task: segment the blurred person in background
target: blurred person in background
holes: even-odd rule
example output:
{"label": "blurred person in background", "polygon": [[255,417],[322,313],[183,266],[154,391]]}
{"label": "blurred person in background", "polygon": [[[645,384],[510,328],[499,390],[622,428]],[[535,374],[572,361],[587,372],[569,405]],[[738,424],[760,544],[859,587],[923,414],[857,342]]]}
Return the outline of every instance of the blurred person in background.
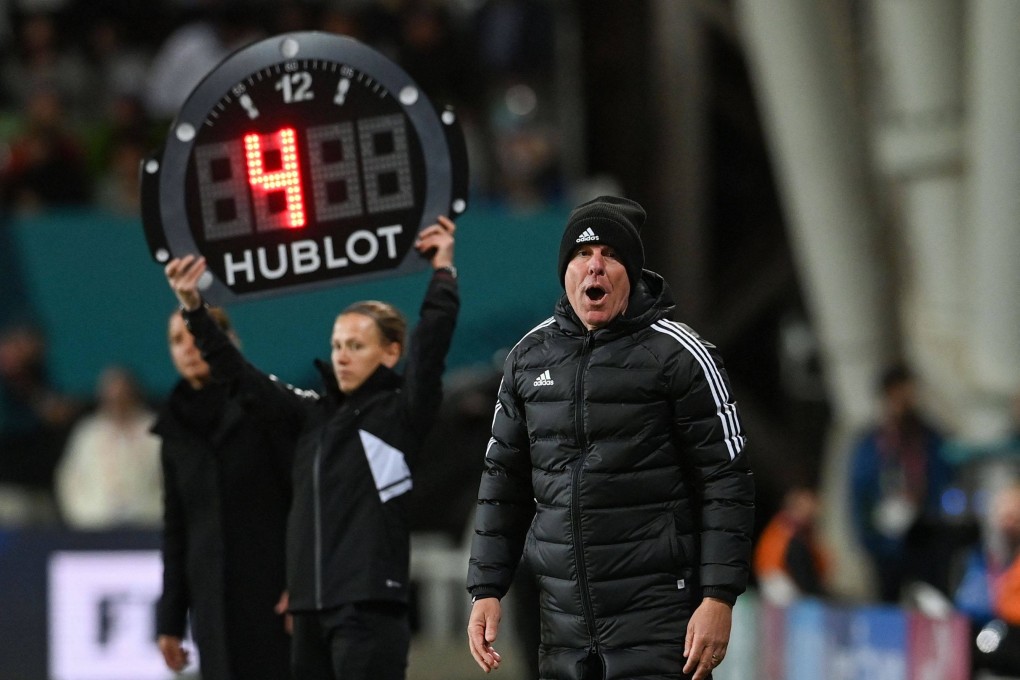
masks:
{"label": "blurred person in background", "polygon": [[40,87],[29,94],[23,123],[10,142],[6,157],[0,156],[0,198],[15,212],[35,212],[49,207],[85,205],[91,198],[91,183],[82,142],[70,131],[61,92],[49,87]]}
{"label": "blurred person in background", "polygon": [[[407,321],[391,304],[369,300],[348,305],[335,320],[330,338],[332,365],[318,364],[324,381],[323,392],[297,390],[254,368],[213,322],[202,303],[197,281],[206,270],[205,260],[191,255],[169,261],[164,270],[169,284],[183,307],[183,316],[215,378],[228,382],[232,391],[264,423],[294,445],[293,502],[287,529],[287,583],[293,626],[292,673],[301,680],[403,680],[410,643],[409,519],[406,496],[413,488],[412,471],[424,439],[436,420],[442,399],[442,378],[460,304],[454,264],[454,223],[443,216],[420,232],[414,245],[419,253],[430,260],[433,270],[413,336],[407,341]],[[408,354],[402,375],[395,370],[406,348]]]}
{"label": "blurred person in background", "polygon": [[887,603],[898,603],[903,587],[917,581],[929,584],[947,595],[951,544],[945,540],[941,502],[943,493],[953,481],[954,471],[942,455],[943,437],[939,430],[922,417],[919,408],[916,379],[905,365],[894,365],[884,372],[879,383],[881,410],[878,422],[859,437],[851,456],[851,513],[857,537],[870,559],[875,572],[880,600]]}
{"label": "blurred person in background", "polygon": [[158,121],[169,121],[174,117],[190,93],[208,73],[232,52],[260,38],[263,34],[258,22],[258,12],[245,0],[212,0],[202,4],[200,14],[193,20],[177,28],[157,49],[151,61],[144,98],[149,116]]}
{"label": "blurred person in background", "polygon": [[[290,503],[290,447],[266,421],[249,415],[238,401],[231,398],[227,384],[214,381],[178,310],[169,318],[168,337],[171,358],[180,378],[160,412],[153,430],[162,440],[161,458],[164,483],[163,592],[157,606],[158,645],[168,668],[180,673],[190,661],[183,642],[188,621],[197,647],[203,680],[279,679],[289,677],[289,645],[285,615],[285,544],[286,518]],[[228,316],[221,309],[209,309],[209,317],[236,343]]]}
{"label": "blurred person in background", "polygon": [[159,528],[162,513],[159,451],[160,441],[150,431],[156,415],[149,409],[135,375],[122,366],[109,366],[100,375],[97,386],[97,406],[95,412],[80,419],[72,430],[63,456],[56,472],[56,492],[58,504],[66,525],[76,529],[98,530],[124,527]]}
{"label": "blurred person in background", "polygon": [[1014,483],[999,490],[992,498],[981,544],[973,549],[967,558],[964,573],[954,595],[954,604],[970,618],[976,639],[976,647],[972,651],[974,667],[1001,673],[1020,674],[1020,485]]}
{"label": "blurred person in background", "polygon": [[109,116],[109,102],[123,98],[140,101],[147,85],[150,57],[148,50],[128,40],[128,21],[142,21],[142,16],[131,16],[126,3],[120,11],[100,6],[90,12],[87,8],[97,0],[91,0],[82,10],[89,13],[80,19],[86,24],[86,47],[85,54],[89,75],[90,102],[93,108],[93,118],[104,118]]}
{"label": "blurred person in background", "polygon": [[46,353],[46,338],[41,328],[29,322],[14,322],[0,332],[0,523],[11,525],[54,522],[58,519],[53,491],[55,469],[63,451],[69,431],[82,411],[81,404],[55,387],[50,381]]}
{"label": "blurred person in background", "polygon": [[151,149],[146,140],[141,138],[122,137],[113,142],[108,163],[97,181],[95,200],[96,207],[116,215],[128,217],[139,217],[141,208],[139,167]]}
{"label": "blurred person in background", "polygon": [[421,89],[429,94],[433,101],[454,104],[459,110],[467,105],[482,85],[477,68],[477,60],[458,32],[454,28],[448,7],[439,2],[409,2],[402,8],[398,19],[399,35],[396,59]]}
{"label": "blurred person in background", "polygon": [[797,486],[784,493],[782,506],[765,527],[755,548],[753,567],[762,593],[766,600],[783,607],[801,597],[810,596],[822,597],[828,593],[827,583],[831,575],[829,555],[820,542],[816,529],[819,514],[820,502],[816,492],[809,487]]}
{"label": "blurred person in background", "polygon": [[556,62],[556,5],[540,0],[483,0],[473,18],[472,32],[476,37],[480,62],[494,88],[493,92],[500,93],[510,83],[524,81],[541,90],[552,80]]}
{"label": "blurred person in background", "polygon": [[6,57],[0,64],[0,85],[11,108],[19,112],[28,109],[31,101],[39,90],[52,90],[58,94],[73,119],[80,120],[95,106],[96,102],[90,89],[89,70],[82,54],[63,39],[58,24],[59,12],[28,8],[15,12],[16,39]]}
{"label": "blurred person in background", "polygon": [[640,235],[646,214],[640,205],[623,197],[603,196],[574,208],[561,237],[558,274],[565,290],[552,317],[535,327],[508,353],[500,386],[479,491],[467,584],[473,603],[467,630],[470,652],[485,673],[500,667],[501,658],[494,648],[502,615],[502,603],[522,557],[538,581],[541,615],[540,677],[579,680],[618,680],[640,677],[705,679],[726,658],[734,603],[747,584],[754,519],[754,484],[736,405],[718,351],[684,325],[669,320],[675,306],[668,286],[660,275],[643,269],[644,250]]}

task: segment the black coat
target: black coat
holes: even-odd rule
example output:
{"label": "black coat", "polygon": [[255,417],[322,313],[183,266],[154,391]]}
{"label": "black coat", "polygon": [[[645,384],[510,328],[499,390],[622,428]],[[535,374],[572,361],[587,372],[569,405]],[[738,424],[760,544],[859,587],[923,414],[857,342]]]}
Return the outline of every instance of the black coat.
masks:
{"label": "black coat", "polygon": [[289,454],[260,421],[246,414],[237,403],[227,400],[226,388],[213,385],[197,393],[182,381],[177,385],[152,430],[162,438],[162,461],[164,478],[163,591],[157,610],[157,633],[182,637],[187,614],[199,652],[202,676],[207,680],[283,679],[289,677],[289,637],[283,629],[283,619],[272,610],[285,589],[284,566],[285,523],[290,499]]}
{"label": "black coat", "polygon": [[754,490],[743,434],[727,377],[716,350],[687,327],[668,320],[673,304],[663,280],[647,270],[631,297],[626,315],[593,332],[584,329],[564,296],[554,316],[528,333],[508,355],[481,482],[468,579],[469,591],[476,596],[503,597],[521,555],[538,580],[542,624],[541,668],[543,678],[573,678],[583,658],[598,653],[605,667],[605,680],[641,677],[681,678],[685,629],[693,610],[709,595],[733,602],[746,586],[751,548]]}
{"label": "black coat", "polygon": [[446,271],[438,271],[431,279],[408,350],[403,376],[381,365],[358,389],[348,395],[340,393],[330,367],[322,366],[326,387],[323,394],[289,387],[248,364],[206,313],[199,311],[184,316],[215,376],[230,383],[235,395],[279,434],[294,443],[293,502],[287,529],[287,581],[292,612],[318,611],[360,601],[387,601],[405,603],[409,600],[409,533],[405,494],[412,489],[411,466],[425,436],[437,416],[442,397],[442,376],[459,306],[456,280]]}

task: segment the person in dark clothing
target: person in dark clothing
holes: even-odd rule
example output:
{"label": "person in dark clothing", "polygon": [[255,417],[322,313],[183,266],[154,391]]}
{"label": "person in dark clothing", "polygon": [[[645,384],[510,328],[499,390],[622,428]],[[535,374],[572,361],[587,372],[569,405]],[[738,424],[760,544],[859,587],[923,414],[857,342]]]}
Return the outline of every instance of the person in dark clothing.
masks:
{"label": "person in dark clothing", "polygon": [[766,600],[782,606],[788,605],[796,598],[806,596],[824,597],[829,593],[830,559],[816,532],[821,501],[813,488],[795,485],[784,494],[782,507],[765,526],[755,548],[753,565],[760,589]]}
{"label": "person in dark clothing", "polygon": [[956,472],[943,453],[944,436],[921,412],[917,380],[911,370],[903,364],[896,364],[885,370],[880,378],[878,388],[881,404],[879,420],[858,436],[853,449],[850,464],[850,495],[851,517],[856,536],[871,562],[877,579],[877,590],[881,601],[891,604],[899,603],[905,587],[918,581],[928,584],[949,595],[950,567],[957,542],[942,516],[942,494],[953,485]]}
{"label": "person in dark clothing", "polygon": [[[326,385],[321,393],[290,388],[252,366],[208,317],[196,285],[205,268],[204,259],[188,256],[168,262],[165,275],[185,310],[183,315],[214,375],[228,382],[233,394],[264,422],[294,444],[293,499],[287,530],[287,577],[289,609],[293,617],[292,673],[302,680],[398,680],[405,677],[410,638],[409,601],[409,535],[405,496],[413,487],[410,467],[442,403],[442,376],[460,304],[453,261],[454,223],[442,217],[420,233],[415,248],[430,259],[434,271],[422,304],[419,321],[410,342],[405,344],[406,321],[391,305],[376,301],[355,302],[337,317],[331,335],[332,365],[319,364]],[[409,352],[402,376],[394,370],[406,345]]]}
{"label": "person in dark clothing", "polygon": [[25,123],[22,130],[5,144],[5,155],[0,161],[0,199],[18,213],[28,213],[51,207],[81,206],[91,200],[91,178],[87,168],[82,144],[71,131],[61,94],[50,87],[41,87],[32,94],[25,108]]}
{"label": "person in dark clothing", "polygon": [[20,320],[0,329],[0,525],[56,524],[60,519],[54,493],[54,476],[70,432],[84,410],[80,402],[56,387],[51,380],[47,355],[47,338],[42,328],[28,320]]}
{"label": "person in dark clothing", "polygon": [[501,615],[501,603],[521,558],[538,580],[542,626],[539,663],[542,679],[707,678],[726,655],[734,602],[747,584],[754,517],[754,487],[740,422],[724,368],[715,348],[682,324],[668,320],[674,306],[665,281],[643,267],[644,254],[639,232],[646,214],[638,203],[618,197],[600,197],[573,209],[560,246],[559,273],[565,289],[553,316],[532,329],[511,351],[506,360],[480,486],[467,583],[473,602],[468,627],[469,646],[478,665],[487,672],[500,666],[501,657],[493,648]]}
{"label": "person in dark clothing", "polygon": [[[199,653],[202,678],[209,680],[283,679],[289,677],[289,639],[279,605],[285,589],[285,542],[286,518],[290,502],[289,449],[276,433],[229,398],[227,385],[212,381],[209,365],[203,360],[178,310],[169,319],[169,341],[172,360],[181,378],[164,405],[152,430],[162,438],[161,453],[164,492],[163,591],[157,607],[158,644],[168,668],[179,672],[187,665],[189,656],[182,642],[188,617]],[[209,314],[224,332],[230,333],[229,319],[221,309],[212,309]]]}

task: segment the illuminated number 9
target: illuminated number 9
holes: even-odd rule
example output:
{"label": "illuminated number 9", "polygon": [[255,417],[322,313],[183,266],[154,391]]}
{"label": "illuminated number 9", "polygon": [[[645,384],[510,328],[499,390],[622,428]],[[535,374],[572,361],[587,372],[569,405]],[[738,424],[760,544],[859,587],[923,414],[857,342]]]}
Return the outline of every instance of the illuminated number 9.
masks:
{"label": "illuminated number 9", "polygon": [[250,134],[244,136],[244,144],[249,183],[253,188],[253,198],[257,231],[267,231],[284,228],[296,228],[305,226],[305,215],[294,130],[290,128],[285,128],[273,133],[264,135]]}

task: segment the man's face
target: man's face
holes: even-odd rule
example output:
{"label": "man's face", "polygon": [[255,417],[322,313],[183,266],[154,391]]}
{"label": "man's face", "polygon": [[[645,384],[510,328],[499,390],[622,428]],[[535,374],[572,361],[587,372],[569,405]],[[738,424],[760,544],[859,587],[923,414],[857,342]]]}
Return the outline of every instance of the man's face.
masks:
{"label": "man's face", "polygon": [[917,405],[917,393],[915,383],[911,380],[904,380],[887,388],[885,395],[885,406],[887,417],[895,420],[899,420],[916,411]]}
{"label": "man's face", "polygon": [[186,327],[180,314],[174,314],[170,319],[168,332],[169,348],[173,364],[180,376],[194,388],[199,388],[210,380],[210,368],[203,358],[194,341],[193,337]]}
{"label": "man's face", "polygon": [[626,310],[630,293],[630,285],[626,269],[611,246],[600,244],[581,245],[574,251],[565,271],[564,284],[569,302],[584,325],[590,330],[605,326]]}
{"label": "man's face", "polygon": [[400,357],[401,347],[397,342],[384,342],[383,337],[375,320],[368,316],[356,313],[347,313],[338,317],[333,328],[331,358],[335,376],[341,391],[346,394],[350,394],[363,384],[381,364],[391,368],[395,366]]}

